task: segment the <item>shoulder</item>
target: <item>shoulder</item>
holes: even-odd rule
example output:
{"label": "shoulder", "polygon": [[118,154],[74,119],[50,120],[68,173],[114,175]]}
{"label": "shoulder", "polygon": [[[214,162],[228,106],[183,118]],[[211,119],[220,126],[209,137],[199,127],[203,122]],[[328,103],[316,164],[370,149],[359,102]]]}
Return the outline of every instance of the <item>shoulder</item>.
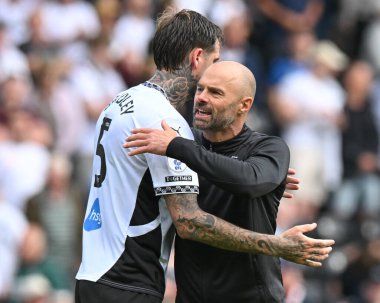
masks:
{"label": "shoulder", "polygon": [[249,144],[253,146],[255,146],[255,148],[259,148],[263,149],[263,148],[282,151],[289,151],[289,148],[285,140],[280,137],[257,132],[255,131],[251,131],[250,133],[249,140]]}

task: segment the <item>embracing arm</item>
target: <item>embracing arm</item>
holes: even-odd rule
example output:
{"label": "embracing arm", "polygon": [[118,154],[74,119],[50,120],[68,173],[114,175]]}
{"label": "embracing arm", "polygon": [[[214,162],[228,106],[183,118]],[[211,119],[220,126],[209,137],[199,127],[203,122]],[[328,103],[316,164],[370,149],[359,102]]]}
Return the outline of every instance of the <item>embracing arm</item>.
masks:
{"label": "embracing arm", "polygon": [[244,160],[235,159],[213,152],[207,150],[197,142],[179,137],[177,137],[170,142],[166,152],[167,156],[183,161],[193,170],[215,184],[234,194],[244,194],[253,197],[257,197],[262,196],[272,191],[285,181],[289,163],[289,151],[286,145],[280,138],[272,137],[267,137],[256,144],[254,153],[249,158]]}
{"label": "embracing arm", "polygon": [[[264,195],[277,187],[284,181],[289,161],[289,152],[287,146],[281,139],[272,137],[261,141],[255,148],[256,153],[244,161],[235,159],[208,151],[193,140],[189,140],[176,136],[176,134],[164,120],[162,126],[164,130],[150,129],[136,129],[123,146],[127,148],[138,147],[128,152],[129,155],[135,155],[146,152],[169,156],[185,162],[190,168],[214,183],[235,194],[245,194],[254,197]],[[295,170],[289,170],[286,181],[288,190],[298,190],[299,179],[290,176],[295,174]],[[285,192],[284,197],[291,198],[292,194]]]}
{"label": "embracing arm", "polygon": [[314,267],[321,266],[320,262],[327,258],[333,244],[334,240],[320,240],[307,237],[302,233],[314,230],[317,224],[310,224],[294,227],[278,236],[261,234],[240,228],[200,209],[197,202],[197,195],[193,194],[165,195],[166,203],[176,228],[179,237],[200,242],[219,248],[228,250],[276,256],[295,263],[302,264]]}

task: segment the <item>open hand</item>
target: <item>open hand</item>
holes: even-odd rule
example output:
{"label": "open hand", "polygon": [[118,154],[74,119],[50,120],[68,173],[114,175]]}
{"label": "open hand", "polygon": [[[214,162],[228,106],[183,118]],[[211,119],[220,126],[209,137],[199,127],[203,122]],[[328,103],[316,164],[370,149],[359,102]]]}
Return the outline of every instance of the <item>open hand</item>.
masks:
{"label": "open hand", "polygon": [[334,240],[316,239],[305,236],[304,234],[313,230],[318,226],[315,222],[311,224],[299,225],[289,229],[278,236],[276,236],[278,243],[273,243],[275,248],[275,255],[288,261],[313,267],[318,267],[322,266],[321,261],[327,259],[335,242]]}
{"label": "open hand", "polygon": [[167,148],[169,144],[178,134],[163,120],[161,123],[163,130],[156,129],[152,128],[138,128],[132,130],[132,134],[126,140],[127,142],[123,144],[123,148],[136,148],[127,153],[131,156],[137,155],[143,153],[151,153],[159,155],[165,155]]}

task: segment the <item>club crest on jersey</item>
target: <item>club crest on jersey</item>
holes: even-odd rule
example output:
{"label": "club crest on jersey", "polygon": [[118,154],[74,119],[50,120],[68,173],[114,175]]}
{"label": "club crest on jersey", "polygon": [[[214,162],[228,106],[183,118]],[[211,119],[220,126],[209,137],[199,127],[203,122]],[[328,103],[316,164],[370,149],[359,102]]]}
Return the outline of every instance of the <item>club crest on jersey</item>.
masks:
{"label": "club crest on jersey", "polygon": [[84,223],[84,227],[83,225],[84,230],[89,231],[95,230],[101,228],[102,224],[102,222],[100,210],[99,199],[97,198],[94,202],[88,215]]}
{"label": "club crest on jersey", "polygon": [[173,158],[168,157],[168,165],[169,169],[175,172],[180,172],[184,171],[187,167],[187,165],[181,161],[178,160]]}

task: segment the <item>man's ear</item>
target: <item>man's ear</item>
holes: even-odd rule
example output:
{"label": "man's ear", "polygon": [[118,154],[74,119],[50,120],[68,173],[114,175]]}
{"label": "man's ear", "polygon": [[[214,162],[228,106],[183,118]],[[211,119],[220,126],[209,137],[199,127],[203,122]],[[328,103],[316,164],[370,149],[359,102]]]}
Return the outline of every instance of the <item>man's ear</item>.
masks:
{"label": "man's ear", "polygon": [[203,60],[204,50],[201,48],[195,48],[190,52],[189,57],[189,59],[192,69],[195,70],[198,68],[199,63]]}
{"label": "man's ear", "polygon": [[241,101],[240,103],[240,107],[238,112],[241,114],[247,113],[251,108],[253,104],[253,100],[254,101],[252,97],[244,97]]}

